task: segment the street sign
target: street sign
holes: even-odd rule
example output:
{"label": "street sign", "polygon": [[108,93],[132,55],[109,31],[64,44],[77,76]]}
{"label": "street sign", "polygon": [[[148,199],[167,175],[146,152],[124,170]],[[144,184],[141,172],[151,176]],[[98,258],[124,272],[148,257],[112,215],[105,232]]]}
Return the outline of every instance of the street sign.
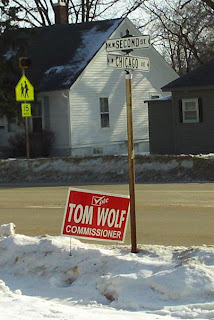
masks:
{"label": "street sign", "polygon": [[145,57],[139,57],[128,55],[124,56],[122,55],[118,55],[108,54],[107,57],[107,65],[110,67],[112,67],[125,70],[140,70],[148,72],[150,69],[150,62],[149,58]]}
{"label": "street sign", "polygon": [[16,101],[34,101],[34,88],[33,86],[27,78],[27,77],[23,75],[20,79],[18,83],[15,88],[16,97]]}
{"label": "street sign", "polygon": [[31,115],[31,104],[29,103],[22,103],[21,105],[22,113],[22,117],[31,117],[32,113]]}
{"label": "street sign", "polygon": [[120,38],[116,39],[108,39],[106,43],[106,51],[109,52],[118,51],[135,49],[144,48],[149,48],[150,46],[150,36],[148,35],[143,35],[141,36],[137,36]]}
{"label": "street sign", "polygon": [[67,202],[65,209],[64,218],[61,235],[70,236],[83,239],[122,242],[124,241],[129,212],[129,203],[130,201],[129,196],[110,194],[78,189],[74,188],[69,188]]}

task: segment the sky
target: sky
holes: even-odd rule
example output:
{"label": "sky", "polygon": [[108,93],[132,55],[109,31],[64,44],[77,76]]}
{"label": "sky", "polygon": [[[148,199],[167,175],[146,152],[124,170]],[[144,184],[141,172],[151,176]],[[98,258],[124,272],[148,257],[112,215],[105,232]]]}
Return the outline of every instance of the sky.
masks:
{"label": "sky", "polygon": [[[116,244],[96,245],[89,243],[83,243],[77,239],[69,237],[43,235],[38,237],[33,237],[17,234],[12,229],[0,237],[0,308],[1,320],[17,319],[24,320],[54,319],[65,320],[87,320],[91,318],[95,320],[129,319],[136,320],[206,319],[214,319],[214,246],[188,247],[170,247],[154,245],[141,245],[137,254],[130,252],[130,247]],[[0,228],[5,231],[6,224]]]}

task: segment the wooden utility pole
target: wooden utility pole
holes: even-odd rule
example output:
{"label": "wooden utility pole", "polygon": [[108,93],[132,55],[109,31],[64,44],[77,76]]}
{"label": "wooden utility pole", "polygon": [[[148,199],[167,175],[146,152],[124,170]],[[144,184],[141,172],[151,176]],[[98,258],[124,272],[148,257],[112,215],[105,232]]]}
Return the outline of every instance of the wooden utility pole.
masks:
{"label": "wooden utility pole", "polygon": [[132,107],[132,76],[129,70],[149,71],[150,67],[150,62],[148,58],[144,57],[138,57],[129,55],[134,49],[145,48],[150,48],[150,36],[136,36],[130,35],[128,28],[125,35],[121,38],[117,39],[108,39],[106,43],[106,52],[118,51],[125,52],[125,54],[108,54],[107,59],[107,65],[114,68],[126,70],[125,80],[126,84],[126,92],[127,114],[128,149],[129,175],[129,184],[130,206],[131,237],[131,246],[132,244],[131,252],[136,253],[138,252],[137,246],[136,231],[135,199],[135,180],[134,157],[134,147],[133,130]]}
{"label": "wooden utility pole", "polygon": [[29,141],[29,136],[28,123],[28,119],[29,118],[25,117],[25,128],[26,144],[26,156],[28,160],[30,158],[30,154]]}
{"label": "wooden utility pole", "polygon": [[138,252],[137,248],[136,229],[136,225],[135,204],[135,179],[134,158],[134,149],[133,128],[132,106],[132,76],[130,72],[126,70],[125,82],[126,80],[126,92],[127,114],[127,122],[128,144],[128,152],[129,174],[129,183],[130,205],[130,212],[131,234],[131,246],[132,244],[131,252],[136,253]]}

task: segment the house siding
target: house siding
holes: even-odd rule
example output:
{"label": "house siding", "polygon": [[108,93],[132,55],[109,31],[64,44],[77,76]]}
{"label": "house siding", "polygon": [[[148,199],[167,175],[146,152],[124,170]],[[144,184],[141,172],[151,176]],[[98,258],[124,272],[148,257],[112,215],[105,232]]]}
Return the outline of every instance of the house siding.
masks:
{"label": "house siding", "polygon": [[172,111],[172,107],[171,100],[167,101],[149,101],[149,121],[150,143],[150,154],[173,154],[174,150],[174,138],[173,134]]}
{"label": "house siding", "polygon": [[[103,147],[103,154],[122,153],[127,151],[127,128],[125,78],[125,71],[107,67],[107,54],[104,45],[71,88],[70,92],[71,132],[72,155],[81,155],[92,154],[94,147]],[[152,92],[164,96],[169,93],[162,93],[160,88],[167,83],[177,78],[177,74],[172,70],[154,48],[146,49],[134,50],[133,55],[150,57],[151,67],[150,73],[135,71],[133,74],[132,84],[133,106],[134,141],[137,152],[149,151],[148,109],[148,104],[143,102],[149,98],[149,93]],[[99,101],[100,97],[107,97],[109,100],[110,128],[101,128],[100,119],[100,108]],[[129,20],[125,20],[114,33],[110,38],[120,38],[121,34],[125,34],[127,27],[131,33],[136,35],[140,34]]]}
{"label": "house siding", "polygon": [[[175,153],[178,154],[182,153],[186,154],[190,153],[194,154],[201,153],[207,153],[214,152],[214,95],[213,90],[191,90],[193,91],[175,92],[173,94],[173,99],[174,121],[175,143]],[[199,98],[202,100],[203,118],[202,122],[196,123],[179,123],[179,101],[184,98]]]}
{"label": "house siding", "polygon": [[54,134],[55,138],[53,146],[52,154],[56,156],[67,155],[71,154],[70,153],[69,118],[69,90],[63,90],[65,91],[49,92],[45,92],[39,95],[39,100],[40,98],[42,102],[43,116],[43,128],[52,131]]}

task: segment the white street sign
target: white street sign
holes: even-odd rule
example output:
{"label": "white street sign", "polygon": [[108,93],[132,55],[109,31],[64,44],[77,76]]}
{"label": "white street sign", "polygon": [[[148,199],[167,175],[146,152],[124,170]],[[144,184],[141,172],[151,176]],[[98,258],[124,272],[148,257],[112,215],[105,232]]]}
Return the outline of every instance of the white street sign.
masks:
{"label": "white street sign", "polygon": [[109,52],[126,50],[142,48],[149,48],[150,46],[150,36],[148,35],[144,35],[140,36],[137,36],[120,38],[116,39],[108,39],[106,43],[106,51]]}
{"label": "white street sign", "polygon": [[149,58],[145,57],[138,57],[129,55],[129,56],[118,55],[108,54],[107,57],[107,65],[110,67],[127,70],[140,70],[148,72],[150,69],[150,62]]}

